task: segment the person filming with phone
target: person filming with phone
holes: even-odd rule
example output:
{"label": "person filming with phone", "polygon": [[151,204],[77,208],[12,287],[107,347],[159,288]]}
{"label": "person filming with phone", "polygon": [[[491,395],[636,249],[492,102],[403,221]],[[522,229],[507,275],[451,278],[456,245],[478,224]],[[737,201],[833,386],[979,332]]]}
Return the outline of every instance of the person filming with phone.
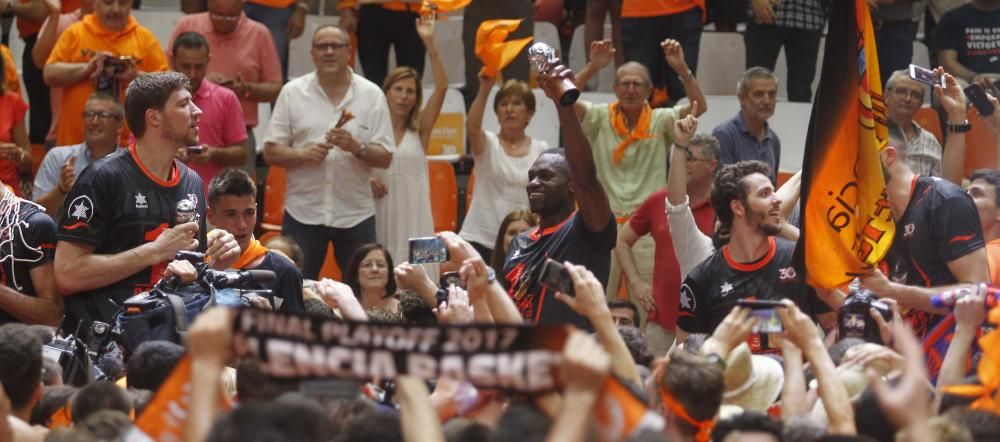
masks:
{"label": "person filming with phone", "polygon": [[[794,243],[774,236],[779,235],[783,225],[780,215],[781,200],[775,193],[770,180],[771,170],[767,164],[753,160],[739,162],[723,167],[716,177],[711,194],[711,201],[722,228],[730,232],[730,242],[716,251],[688,274],[681,287],[677,323],[677,342],[682,342],[690,333],[711,333],[724,319],[733,307],[747,301],[755,301],[761,305],[759,310],[774,309],[764,303],[789,299],[828,331],[836,325],[836,315],[805,282],[792,265]],[[751,335],[749,345],[753,353],[771,353],[780,351],[780,343],[769,340],[769,329],[765,328]],[[760,318],[764,318],[767,312],[762,312]]]}

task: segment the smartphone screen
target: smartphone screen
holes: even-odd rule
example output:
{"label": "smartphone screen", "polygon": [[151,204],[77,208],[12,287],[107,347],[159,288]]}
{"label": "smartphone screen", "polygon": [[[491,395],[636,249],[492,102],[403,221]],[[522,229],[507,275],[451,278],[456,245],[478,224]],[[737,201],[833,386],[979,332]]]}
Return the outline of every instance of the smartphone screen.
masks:
{"label": "smartphone screen", "polygon": [[539,278],[540,284],[550,289],[564,293],[570,296],[575,296],[575,292],[572,280],[566,268],[558,262],[549,258],[545,263]]}
{"label": "smartphone screen", "polygon": [[782,324],[780,318],[777,314],[777,308],[784,308],[784,304],[777,301],[759,300],[739,300],[738,306],[750,309],[750,316],[757,318],[757,323],[752,329],[752,333],[777,333],[783,330]]}
{"label": "smartphone screen", "polygon": [[974,83],[964,89],[964,93],[982,116],[989,116],[993,114],[994,108],[988,99],[986,93],[980,85]]}
{"label": "smartphone screen", "polygon": [[938,76],[931,70],[911,64],[909,68],[910,70],[910,77],[917,81],[928,85],[932,87],[936,84],[945,87],[944,78]]}
{"label": "smartphone screen", "polygon": [[432,263],[447,262],[449,259],[449,253],[443,241],[437,237],[424,237],[422,238],[411,238],[409,241],[410,248],[409,253],[409,263],[414,264]]}

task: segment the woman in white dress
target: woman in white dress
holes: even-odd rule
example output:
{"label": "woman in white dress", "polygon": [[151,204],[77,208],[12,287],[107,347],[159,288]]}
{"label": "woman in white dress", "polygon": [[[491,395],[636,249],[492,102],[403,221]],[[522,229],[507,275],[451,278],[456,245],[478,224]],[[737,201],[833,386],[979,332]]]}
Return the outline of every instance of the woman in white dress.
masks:
{"label": "woman in white dress", "polygon": [[488,263],[491,258],[493,245],[502,221],[507,214],[515,210],[528,210],[529,204],[526,190],[529,169],[537,157],[549,146],[543,140],[535,140],[528,136],[525,131],[535,112],[535,98],[530,88],[526,83],[516,80],[507,80],[494,97],[493,107],[501,128],[498,134],[482,129],[483,114],[488,96],[496,80],[480,75],[480,86],[468,114],[466,125],[471,153],[475,160],[475,184],[469,211],[461,229],[460,236],[470,242]]}
{"label": "woman in white dress", "polygon": [[386,169],[372,169],[371,183],[373,195],[376,199],[376,235],[378,242],[384,245],[393,256],[408,257],[408,239],[414,237],[430,236],[434,234],[426,153],[433,126],[442,108],[448,84],[446,72],[439,53],[434,44],[434,17],[428,16],[417,20],[417,31],[423,41],[430,59],[436,87],[422,111],[419,107],[422,102],[422,90],[420,74],[410,67],[398,67],[387,75],[383,88],[389,108],[397,147],[390,167]]}

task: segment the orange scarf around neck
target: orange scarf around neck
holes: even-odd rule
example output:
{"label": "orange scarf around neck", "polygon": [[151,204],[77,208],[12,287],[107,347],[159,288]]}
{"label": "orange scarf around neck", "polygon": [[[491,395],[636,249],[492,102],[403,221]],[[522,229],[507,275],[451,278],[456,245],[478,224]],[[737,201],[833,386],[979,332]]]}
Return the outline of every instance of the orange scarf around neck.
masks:
{"label": "orange scarf around neck", "polygon": [[648,133],[652,117],[652,110],[648,102],[644,104],[635,125],[631,131],[628,130],[624,113],[620,109],[617,101],[609,105],[609,115],[611,127],[615,130],[616,134],[624,138],[622,142],[615,148],[613,155],[613,161],[615,165],[620,164],[628,147],[632,142],[656,137]]}
{"label": "orange scarf around neck", "polygon": [[241,255],[237,262],[233,264],[233,267],[237,269],[243,269],[268,251],[268,249],[261,244],[259,240],[253,238],[248,245],[247,250],[242,251]]}

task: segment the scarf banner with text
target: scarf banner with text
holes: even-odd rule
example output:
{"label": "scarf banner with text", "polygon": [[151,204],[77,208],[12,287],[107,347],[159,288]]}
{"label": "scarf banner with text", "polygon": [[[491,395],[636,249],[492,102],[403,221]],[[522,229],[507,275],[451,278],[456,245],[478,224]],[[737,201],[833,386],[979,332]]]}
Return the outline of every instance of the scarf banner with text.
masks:
{"label": "scarf banner with text", "polygon": [[495,388],[525,393],[556,391],[561,383],[557,380],[563,346],[569,330],[566,326],[515,326],[493,325],[433,326],[356,322],[319,318],[286,313],[246,308],[240,310],[234,323],[234,335],[237,354],[257,358],[262,364],[261,370],[273,377],[301,379],[335,377],[363,380],[374,379],[388,380],[404,374],[427,380],[445,376],[466,380],[479,388]]}

